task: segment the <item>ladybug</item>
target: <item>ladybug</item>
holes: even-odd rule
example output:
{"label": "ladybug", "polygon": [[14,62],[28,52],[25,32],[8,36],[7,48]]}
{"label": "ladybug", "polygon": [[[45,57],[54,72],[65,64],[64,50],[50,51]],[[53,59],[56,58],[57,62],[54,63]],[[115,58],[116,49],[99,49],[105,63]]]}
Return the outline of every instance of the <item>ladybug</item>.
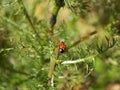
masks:
{"label": "ladybug", "polygon": [[66,46],[64,42],[62,42],[64,41],[60,42],[59,47],[59,51],[60,53],[64,53],[66,49]]}

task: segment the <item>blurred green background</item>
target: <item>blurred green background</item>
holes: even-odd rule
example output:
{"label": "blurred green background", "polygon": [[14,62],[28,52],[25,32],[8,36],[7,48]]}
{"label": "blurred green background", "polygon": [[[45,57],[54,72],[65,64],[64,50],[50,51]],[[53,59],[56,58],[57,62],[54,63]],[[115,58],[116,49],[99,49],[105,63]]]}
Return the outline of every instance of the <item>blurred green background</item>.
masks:
{"label": "blurred green background", "polygon": [[[0,90],[120,90],[120,0],[64,0],[65,5],[59,10],[56,23],[54,27],[54,38],[57,40],[53,41],[51,40],[49,34],[49,23],[51,16],[52,11],[55,5],[54,0],[23,0],[24,7],[18,2],[22,0],[0,0]],[[59,61],[61,60],[62,62],[71,60],[74,61],[78,60],[83,59],[83,62],[77,63],[71,65],[67,64],[64,65],[59,62],[56,66],[53,75],[53,85],[47,86],[50,58],[52,57],[53,53],[55,47],[59,47],[59,41],[63,40],[68,48],[73,42],[84,39],[84,37],[88,37],[77,45],[74,46],[64,53],[59,55],[58,60]],[[35,28],[36,32],[34,32],[29,23],[26,17],[24,12],[24,8],[25,8]],[[92,32],[96,32],[97,34],[91,35]],[[36,34],[40,37],[35,36]]]}

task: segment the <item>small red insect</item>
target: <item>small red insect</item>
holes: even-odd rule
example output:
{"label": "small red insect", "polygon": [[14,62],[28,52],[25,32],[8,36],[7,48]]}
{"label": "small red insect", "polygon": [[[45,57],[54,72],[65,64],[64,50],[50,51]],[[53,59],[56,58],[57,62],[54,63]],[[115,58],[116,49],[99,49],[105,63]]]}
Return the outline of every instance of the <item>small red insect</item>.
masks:
{"label": "small red insect", "polygon": [[60,42],[59,47],[59,52],[61,53],[65,52],[66,48],[66,46],[64,42],[62,42],[64,41]]}

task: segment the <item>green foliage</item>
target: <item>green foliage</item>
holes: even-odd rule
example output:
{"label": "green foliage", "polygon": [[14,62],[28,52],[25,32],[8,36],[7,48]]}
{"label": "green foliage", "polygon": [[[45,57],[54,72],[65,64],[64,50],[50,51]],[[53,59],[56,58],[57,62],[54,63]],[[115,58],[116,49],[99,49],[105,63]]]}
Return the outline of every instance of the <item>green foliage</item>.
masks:
{"label": "green foliage", "polygon": [[[23,5],[20,0],[0,0],[0,8],[2,8],[0,11],[0,90],[74,90],[74,88],[83,88],[87,90],[103,90],[108,84],[113,83],[120,80],[120,48],[120,17],[119,8],[120,10],[119,0],[59,0],[55,0],[58,6],[60,1],[61,3],[59,8],[63,7],[63,11],[67,8],[69,14],[63,20],[59,21],[63,16],[59,17],[59,13],[61,9],[58,10],[57,20],[54,27],[54,32],[53,30],[54,35],[53,40],[50,38],[49,31],[50,11],[48,6],[51,5],[51,7],[55,4],[53,1],[45,0],[44,4],[44,0],[38,1],[40,0],[23,0]],[[51,86],[48,86],[48,80],[49,82],[48,76],[50,59],[54,57],[54,49],[59,47],[59,41],[63,40],[67,46],[67,51],[64,53],[59,53],[54,70],[51,81]],[[46,8],[48,16],[44,14],[45,11],[41,13],[46,17],[39,19],[34,14],[34,12],[38,12],[35,8],[41,9],[45,8],[41,6],[40,8],[37,7],[38,4],[45,6],[45,2],[47,4]],[[68,63],[64,65],[65,61],[75,61],[72,64]],[[31,5],[32,9],[29,8],[29,4]],[[61,11],[64,15],[66,14]]]}

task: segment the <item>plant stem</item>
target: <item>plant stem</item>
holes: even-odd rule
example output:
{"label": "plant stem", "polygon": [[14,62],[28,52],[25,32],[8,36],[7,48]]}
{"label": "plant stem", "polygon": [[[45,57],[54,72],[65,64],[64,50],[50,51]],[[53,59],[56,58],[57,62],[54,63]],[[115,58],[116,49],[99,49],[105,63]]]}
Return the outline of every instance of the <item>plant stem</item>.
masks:
{"label": "plant stem", "polygon": [[18,74],[27,75],[28,77],[29,74],[25,72],[13,69],[13,68],[2,66],[0,66],[2,68],[11,72],[18,73]]}
{"label": "plant stem", "polygon": [[[54,37],[53,36],[53,27],[55,26],[56,22],[56,18],[61,7],[64,6],[64,0],[55,0],[55,5],[53,9],[51,18],[50,19],[50,30],[49,28],[50,33],[50,37]],[[48,81],[48,86],[52,85],[51,84],[51,80],[53,72],[55,67],[56,61],[58,57],[59,53],[58,52],[58,47],[55,47],[55,49],[53,55],[52,57],[51,55],[50,65],[50,69],[48,75],[49,80]],[[58,39],[53,39],[57,42],[58,42]],[[52,39],[53,38],[51,38],[51,39]]]}
{"label": "plant stem", "polygon": [[68,50],[73,47],[77,45],[81,42],[86,40],[91,37],[91,36],[96,34],[97,32],[98,31],[93,31],[95,32],[92,32],[88,35],[84,37],[81,39],[79,39],[69,46],[67,49]]}
{"label": "plant stem", "polygon": [[30,18],[30,16],[29,16],[27,11],[24,5],[22,0],[18,0],[19,4],[22,5],[23,10],[24,14],[25,15],[27,20],[28,20],[28,22],[30,25],[33,31],[37,37],[37,39],[40,45],[40,37],[35,28]]}
{"label": "plant stem", "polygon": [[64,4],[64,0],[55,0],[55,5],[52,11],[52,15],[50,19],[50,32],[53,33],[53,29],[56,23],[56,19],[59,11],[62,6],[63,8]]}

